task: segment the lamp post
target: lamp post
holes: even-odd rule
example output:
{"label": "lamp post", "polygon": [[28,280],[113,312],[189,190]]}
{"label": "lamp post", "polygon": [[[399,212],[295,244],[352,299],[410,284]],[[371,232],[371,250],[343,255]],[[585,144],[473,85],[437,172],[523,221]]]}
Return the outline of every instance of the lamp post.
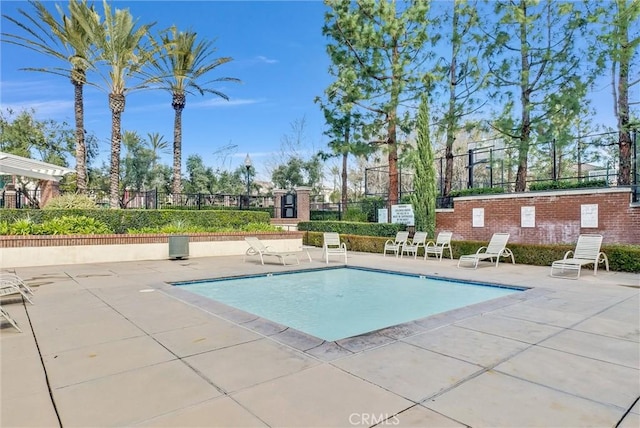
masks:
{"label": "lamp post", "polygon": [[250,170],[252,166],[251,158],[250,158],[249,154],[247,154],[244,161],[245,166],[246,170],[247,190],[246,199],[247,208],[249,208],[250,202]]}

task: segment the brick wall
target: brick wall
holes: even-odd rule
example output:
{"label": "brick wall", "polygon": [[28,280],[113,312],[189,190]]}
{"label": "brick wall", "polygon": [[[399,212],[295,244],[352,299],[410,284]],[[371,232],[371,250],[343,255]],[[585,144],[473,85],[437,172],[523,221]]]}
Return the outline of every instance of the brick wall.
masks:
{"label": "brick wall", "polygon": [[[99,245],[125,245],[167,243],[170,235],[164,234],[137,234],[133,235],[119,234],[108,234],[104,235],[30,235],[26,236],[14,235],[0,235],[0,248],[48,247]],[[181,235],[189,236],[189,242],[197,242],[244,241],[245,236],[256,236],[262,240],[302,238],[303,232],[297,232],[279,231],[277,232],[236,232],[214,233],[186,233]]]}
{"label": "brick wall", "polygon": [[[605,189],[587,189],[546,192],[529,192],[520,194],[492,195],[454,198],[454,210],[438,210],[436,217],[437,230],[449,230],[454,232],[453,240],[488,241],[494,232],[507,232],[511,234],[509,242],[550,244],[559,243],[575,243],[580,234],[597,233],[604,235],[603,244],[623,243],[632,244],[640,244],[640,204],[631,204],[631,193],[629,188],[609,188]],[[529,218],[534,221],[534,227],[522,227],[522,207],[534,207],[526,210],[535,210],[535,215]],[[484,209],[484,227],[473,227],[473,209]],[[583,227],[582,222],[591,220],[598,223],[596,227]],[[476,221],[480,221],[480,216],[476,216]]]}

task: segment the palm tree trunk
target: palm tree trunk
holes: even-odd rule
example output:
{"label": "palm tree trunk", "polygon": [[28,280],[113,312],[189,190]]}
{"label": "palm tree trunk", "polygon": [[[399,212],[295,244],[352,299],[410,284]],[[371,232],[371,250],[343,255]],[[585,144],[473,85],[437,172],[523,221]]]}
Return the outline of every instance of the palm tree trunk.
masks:
{"label": "palm tree trunk", "polygon": [[72,83],[74,86],[74,108],[76,131],[76,180],[77,192],[80,194],[85,194],[87,190],[86,150],[84,126],[83,93],[83,86],[85,79],[83,70],[74,70],[72,77]]}
{"label": "palm tree trunk", "polygon": [[119,195],[119,169],[121,145],[121,115],[125,107],[125,96],[122,94],[115,94],[111,93],[109,96],[109,106],[112,112],[111,156],[110,179],[110,208],[115,209],[120,208]]}
{"label": "palm tree trunk", "polygon": [[175,112],[174,121],[173,166],[173,171],[172,192],[174,196],[180,194],[182,190],[181,183],[181,157],[182,135],[182,127],[181,122],[182,112],[186,103],[186,98],[184,94],[174,93],[173,95],[172,106]]}

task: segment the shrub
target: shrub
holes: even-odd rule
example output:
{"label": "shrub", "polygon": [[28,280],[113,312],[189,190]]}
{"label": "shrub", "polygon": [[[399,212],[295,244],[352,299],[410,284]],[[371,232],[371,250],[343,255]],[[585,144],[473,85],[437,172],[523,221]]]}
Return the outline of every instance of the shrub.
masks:
{"label": "shrub", "polygon": [[549,190],[566,189],[589,188],[607,187],[608,185],[607,180],[590,180],[586,181],[564,180],[558,180],[556,181],[549,181],[533,183],[529,186],[529,191],[538,191]]}
{"label": "shrub", "polygon": [[478,195],[495,194],[500,194],[504,193],[504,188],[500,187],[484,187],[482,188],[475,188],[456,190],[451,191],[449,195],[451,197],[457,197]]}
{"label": "shrub", "polygon": [[27,217],[20,219],[15,220],[14,222],[9,224],[8,231],[8,235],[26,235],[37,234],[38,230],[37,226],[33,222],[30,217]]}
{"label": "shrub", "polygon": [[96,219],[84,216],[63,216],[43,222],[40,226],[39,234],[48,235],[62,235],[83,234],[87,235],[100,234],[108,234],[113,233],[106,224]]}
{"label": "shrub", "polygon": [[370,237],[374,236],[387,237],[393,237],[399,231],[406,230],[406,226],[401,224],[387,223],[346,222],[336,221],[314,221],[310,222],[298,222],[298,230],[303,231],[332,232],[343,234],[366,236]]}
{"label": "shrub", "polygon": [[41,210],[19,209],[5,209],[0,211],[0,221],[7,221],[11,223],[19,219],[30,218],[32,222],[38,224],[54,218],[65,216],[83,216],[95,218],[108,226],[109,230],[119,234],[125,233],[129,230],[140,230],[144,228],[156,228],[164,226],[177,220],[181,220],[201,230],[228,228],[238,230],[250,223],[270,223],[269,214],[265,212],[244,210],[229,211],[209,210],[205,211],[189,210],[137,210],[129,209],[125,210],[97,209],[59,209]]}
{"label": "shrub", "polygon": [[367,213],[364,212],[358,208],[347,208],[347,209],[344,215],[343,220],[349,222],[367,222]]}
{"label": "shrub", "polygon": [[50,199],[47,203],[42,209],[93,209],[97,208],[96,202],[86,195],[69,193]]}

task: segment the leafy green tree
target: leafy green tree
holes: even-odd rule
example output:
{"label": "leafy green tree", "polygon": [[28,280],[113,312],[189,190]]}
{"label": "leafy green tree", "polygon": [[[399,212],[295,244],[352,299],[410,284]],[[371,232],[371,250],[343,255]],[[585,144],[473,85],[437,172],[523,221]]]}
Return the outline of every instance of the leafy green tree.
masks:
{"label": "leafy green tree", "polygon": [[292,157],[284,164],[279,165],[272,173],[272,181],[277,188],[290,190],[298,186],[303,186],[307,185],[303,172],[305,163],[300,157]]}
{"label": "leafy green tree", "polygon": [[430,135],[430,127],[429,106],[426,96],[423,96],[420,103],[417,118],[417,157],[414,168],[415,172],[414,191],[411,195],[410,200],[414,210],[415,222],[416,230],[425,231],[430,236],[434,236],[436,223],[436,199],[437,195],[436,180],[436,173],[434,161],[434,155]]}
{"label": "leafy green tree", "polygon": [[383,145],[387,149],[389,169],[389,187],[388,192],[389,204],[396,204],[398,200],[398,133],[410,131],[409,116],[400,110],[401,104],[407,100],[415,99],[417,90],[423,86],[421,68],[424,58],[423,48],[428,40],[427,14],[430,2],[418,0],[404,2],[364,0],[350,2],[335,0],[324,0],[329,9],[326,15],[322,33],[330,39],[327,50],[338,76],[325,93],[336,93],[351,103],[366,116],[363,120],[367,125],[363,130],[363,138],[373,144]]}
{"label": "leafy green tree", "polygon": [[119,208],[119,179],[121,143],[122,136],[121,129],[121,116],[125,109],[126,95],[133,90],[144,88],[146,84],[143,80],[134,85],[130,85],[130,79],[144,77],[144,68],[153,61],[155,51],[148,41],[149,31],[153,24],[146,24],[138,26],[128,9],[117,9],[113,11],[107,1],[103,0],[104,15],[104,23],[96,12],[73,2],[69,3],[72,14],[86,33],[90,35],[90,42],[97,48],[97,62],[96,71],[102,78],[104,85],[103,89],[108,93],[109,107],[112,113],[111,136],[111,153],[109,199],[111,208]]}
{"label": "leafy green tree", "polygon": [[[23,111],[17,114],[8,109],[5,113],[0,111],[0,151],[9,153],[24,157],[31,158],[62,166],[68,166],[67,158],[73,154],[74,150],[73,130],[64,122],[60,123],[52,120],[36,120],[34,111]],[[17,182],[18,187],[28,197],[32,193],[28,190],[38,189],[39,181],[26,177],[18,177]],[[36,200],[31,200],[30,204],[34,206],[38,204]]]}
{"label": "leafy green tree", "polygon": [[333,102],[335,106],[329,106],[318,99],[315,101],[320,103],[329,129],[325,133],[330,139],[328,146],[331,151],[330,153],[320,152],[319,155],[322,160],[326,160],[334,156],[341,157],[341,207],[344,213],[347,209],[348,199],[348,160],[349,154],[365,157],[375,149],[364,141],[361,134],[358,131],[362,126],[360,113],[350,111],[344,112],[349,106],[342,106],[339,100],[329,98],[328,102]]}
{"label": "leafy green tree", "polygon": [[154,159],[154,153],[150,149],[146,147],[142,138],[136,132],[128,131],[124,131],[122,138],[122,143],[125,148],[125,154],[120,162],[122,166],[120,173],[121,199],[121,206],[126,206],[128,202],[125,198],[128,191],[133,191],[132,198],[139,192],[146,191],[153,177],[153,171],[152,166]]}
{"label": "leafy green tree", "polygon": [[[217,172],[217,178],[216,193],[238,195],[246,194],[246,177],[247,171],[245,166],[239,166],[233,171],[222,170]],[[255,181],[253,178],[255,175],[255,171],[253,167],[249,168],[250,189],[250,193],[257,189]]]}
{"label": "leafy green tree", "polygon": [[[515,189],[519,193],[525,190],[530,146],[534,137],[532,132],[543,118],[554,113],[555,105],[559,97],[563,102],[577,104],[584,95],[580,91],[583,84],[589,84],[593,77],[581,64],[587,52],[579,52],[576,46],[576,37],[585,29],[586,21],[582,15],[578,4],[569,2],[519,0],[515,1],[495,1],[493,11],[496,17],[493,27],[485,31],[490,40],[485,51],[485,58],[489,67],[490,84],[493,88],[492,95],[502,102],[504,108],[499,119],[492,122],[495,130],[518,143],[518,162]],[[518,113],[520,117],[513,127],[504,127]]]}
{"label": "leafy green tree", "polygon": [[172,193],[181,193],[182,133],[182,112],[186,105],[186,95],[197,93],[201,95],[208,93],[226,100],[230,99],[227,95],[209,86],[216,82],[240,82],[238,78],[222,77],[207,81],[201,81],[219,66],[232,61],[232,57],[225,57],[213,58],[215,51],[212,41],[197,41],[197,33],[190,31],[182,32],[173,26],[162,34],[160,38],[162,52],[155,68],[153,82],[161,89],[171,92],[172,96],[172,104],[175,114],[174,120],[173,163],[173,176]]}
{"label": "leafy green tree", "polygon": [[201,156],[199,155],[191,155],[187,158],[186,165],[187,178],[185,184],[185,193],[215,193],[216,178],[212,168],[205,165]]}
{"label": "leafy green tree", "polygon": [[[43,68],[29,67],[24,70],[43,72],[59,75],[69,79],[74,87],[74,100],[76,177],[77,191],[84,194],[87,189],[87,150],[85,142],[83,88],[86,82],[86,71],[92,67],[95,60],[95,53],[88,34],[85,28],[81,26],[73,13],[67,16],[59,5],[55,5],[59,16],[59,20],[54,17],[41,2],[29,0],[29,2],[36,12],[31,13],[19,8],[18,13],[22,16],[22,20],[5,15],[3,17],[17,26],[26,34],[22,35],[2,33],[2,40],[37,52],[56,59],[66,65],[62,67],[53,67]],[[69,4],[74,4],[77,9],[87,9],[93,12],[93,6],[89,7],[86,0],[71,0]]]}
{"label": "leafy green tree", "polygon": [[17,114],[10,109],[5,112],[0,112],[0,150],[20,156],[39,160],[62,166],[68,166],[67,157],[74,154],[74,143],[73,132],[65,122],[58,122],[51,120],[35,120],[35,111],[23,111]]}

